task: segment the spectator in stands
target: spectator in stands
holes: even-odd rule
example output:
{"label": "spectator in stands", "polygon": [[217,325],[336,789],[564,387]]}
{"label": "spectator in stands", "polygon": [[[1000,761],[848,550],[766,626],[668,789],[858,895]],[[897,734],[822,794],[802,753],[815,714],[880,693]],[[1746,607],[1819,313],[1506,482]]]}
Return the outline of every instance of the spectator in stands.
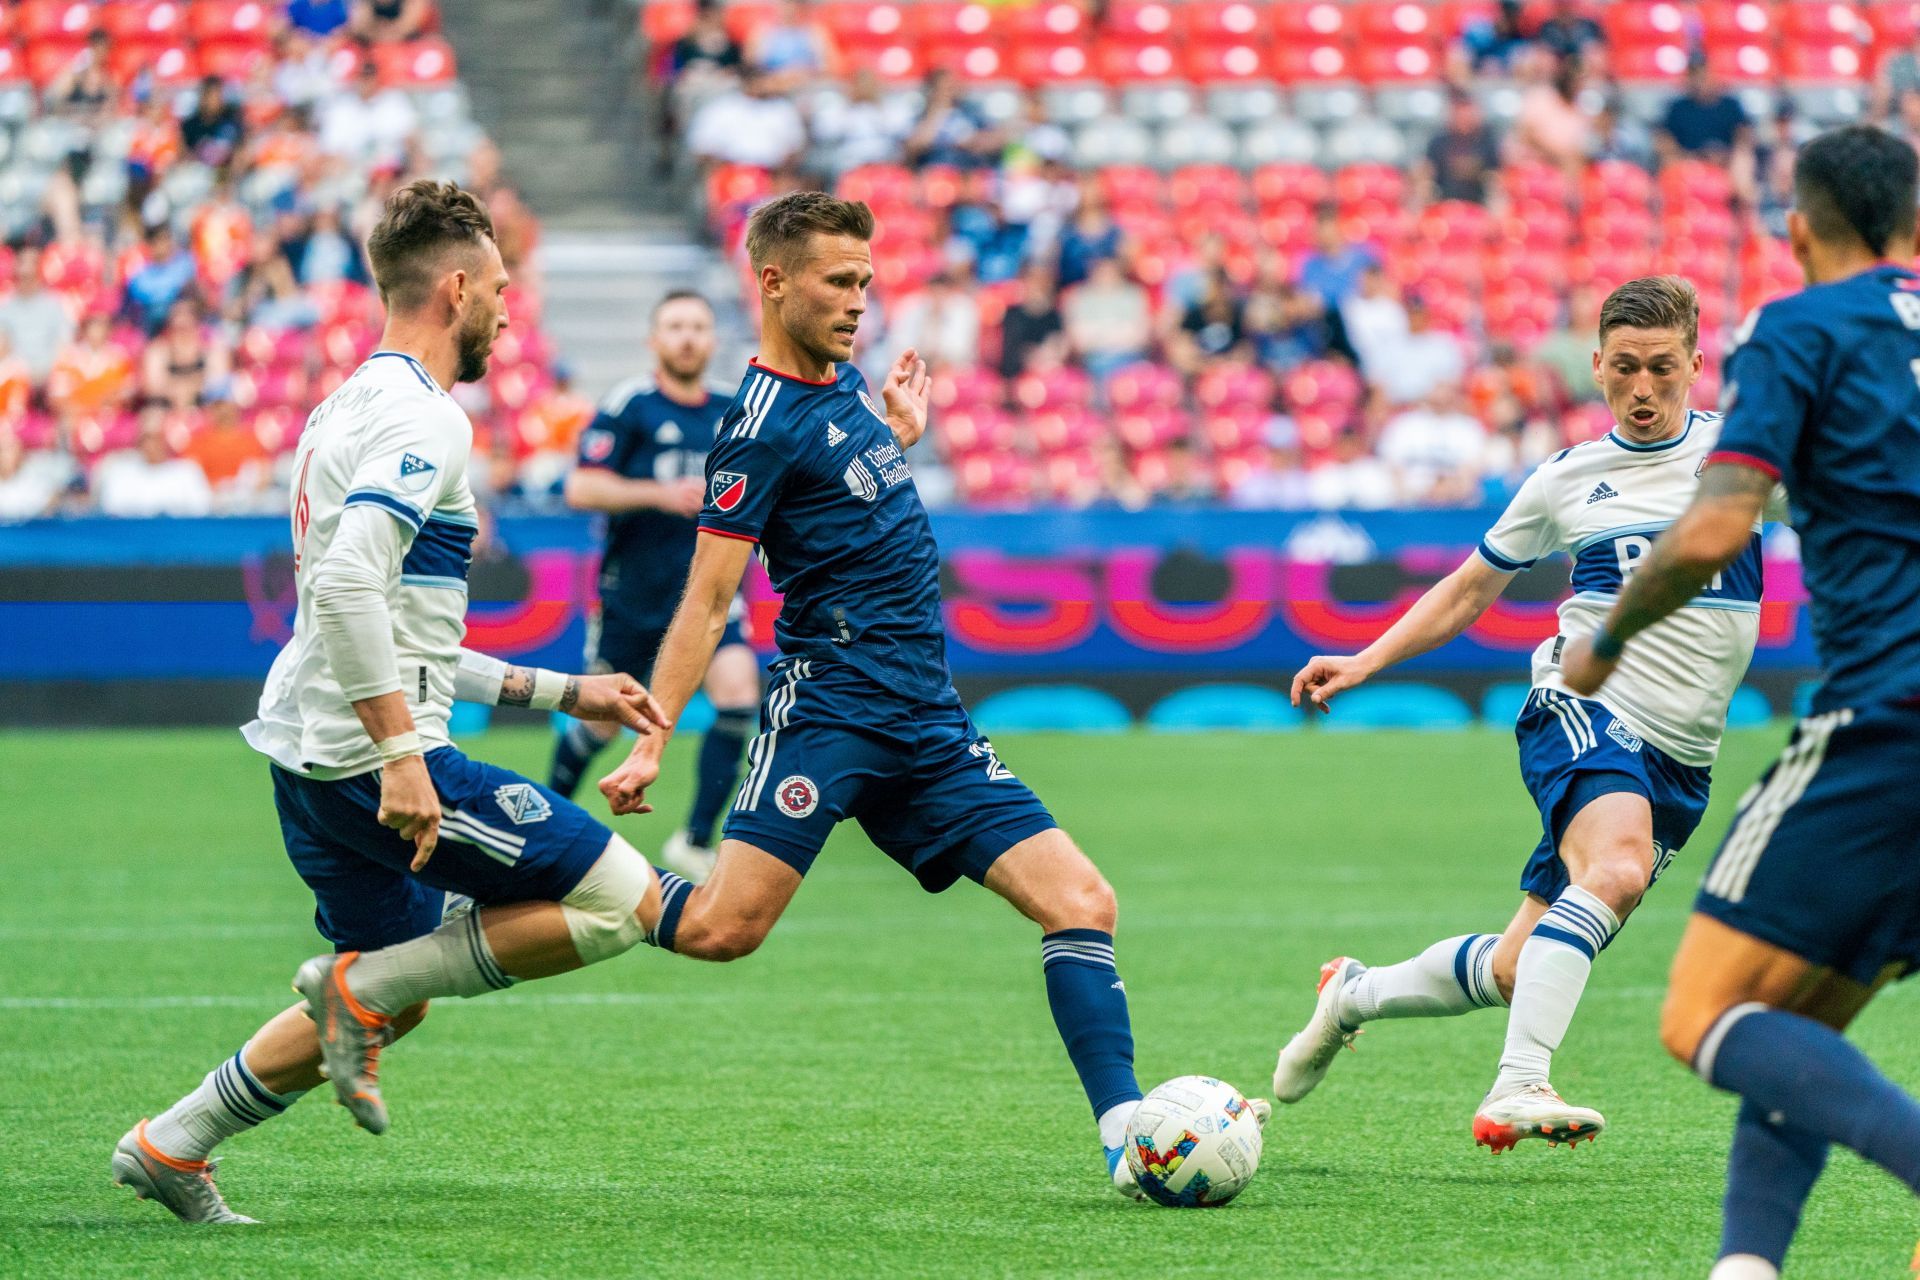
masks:
{"label": "spectator in stands", "polygon": [[181,139],[185,153],[214,170],[224,169],[238,152],[245,138],[245,128],[238,105],[228,98],[223,82],[217,76],[207,76],[200,81],[194,107],[180,122]]}
{"label": "spectator in stands", "polygon": [[285,15],[290,26],[316,37],[329,37],[348,24],[350,17],[349,0],[288,0]]}
{"label": "spectator in stands", "polygon": [[1330,460],[1309,470],[1307,477],[1311,508],[1325,510],[1377,510],[1393,506],[1398,498],[1393,470],[1369,451],[1365,437],[1359,430],[1346,430],[1335,437]]}
{"label": "spectator in stands", "polygon": [[709,164],[743,164],[779,170],[798,158],[806,143],[806,131],[800,112],[791,99],[777,93],[766,75],[750,66],[738,88],[723,91],[708,99],[696,112],[688,129],[687,144],[694,157]]}
{"label": "spectator in stands", "polygon": [[1522,0],[1501,0],[1492,15],[1470,20],[1464,27],[1459,44],[1449,52],[1449,78],[1457,85],[1464,86],[1476,76],[1501,74],[1511,70],[1515,58],[1529,45],[1524,29],[1524,14]]}
{"label": "spectator in stands", "polygon": [[1577,177],[1591,148],[1589,120],[1577,103],[1579,70],[1575,62],[1558,58],[1544,49],[1531,49],[1518,60],[1519,77],[1525,85],[1510,140],[1519,158],[1532,158],[1561,168],[1571,177]]}
{"label": "spectator in stands", "polygon": [[1276,278],[1263,275],[1246,302],[1243,321],[1257,362],[1276,373],[1283,373],[1302,363],[1325,356],[1331,347],[1330,315],[1321,299],[1282,276]]}
{"label": "spectator in stands", "polygon": [[1096,259],[1087,280],[1067,293],[1064,300],[1064,326],[1070,348],[1090,373],[1100,382],[1116,370],[1144,359],[1152,339],[1151,309],[1146,291],[1126,276],[1115,257]]}
{"label": "spectator in stands", "polygon": [[1206,464],[1188,440],[1176,439],[1167,445],[1164,456],[1165,476],[1155,490],[1154,497],[1160,502],[1172,504],[1212,503],[1219,495],[1219,486]]}
{"label": "spectator in stands", "polygon": [[355,39],[372,44],[395,43],[413,39],[424,30],[432,11],[429,0],[353,0],[348,28]]}
{"label": "spectator in stands", "polygon": [[1593,376],[1593,364],[1602,298],[1599,289],[1584,285],[1575,287],[1570,296],[1567,323],[1544,337],[1533,349],[1534,360],[1557,378],[1562,393],[1576,403],[1599,403],[1603,398]]}
{"label": "spectator in stands", "polygon": [[97,415],[122,408],[136,390],[132,362],[124,348],[112,340],[111,319],[105,312],[90,312],[83,321],[77,340],[65,348],[56,359],[47,383],[47,400],[62,417]]}
{"label": "spectator in stands", "polygon": [[273,40],[273,68],[271,74],[271,88],[275,97],[289,109],[312,107],[333,91],[336,84],[326,46],[309,32],[299,26],[289,26],[275,33]]}
{"label": "spectator in stands", "polygon": [[890,347],[913,347],[933,369],[970,367],[977,363],[981,318],[974,290],[959,278],[960,271],[951,267],[934,275],[922,289],[910,294],[895,306],[887,333]]}
{"label": "spectator in stands", "polygon": [[1363,274],[1358,291],[1339,304],[1339,314],[1347,342],[1355,353],[1362,372],[1369,376],[1382,362],[1391,348],[1405,339],[1409,326],[1407,309],[1391,277],[1378,265],[1369,265]]}
{"label": "spectator in stands", "polygon": [[119,96],[120,88],[110,70],[111,41],[106,31],[97,29],[89,33],[86,45],[48,86],[42,103],[49,112],[91,124],[98,122],[110,113]]}
{"label": "spectator in stands", "polygon": [[1652,134],[1642,122],[1623,112],[1617,98],[1609,95],[1602,102],[1591,123],[1589,159],[1594,162],[1615,161],[1634,164],[1652,170],[1656,161],[1656,153]]}
{"label": "spectator in stands", "polygon": [[224,394],[231,369],[231,352],[223,337],[203,322],[201,307],[195,299],[186,296],[175,302],[169,311],[165,328],[148,343],[143,359],[143,391],[150,401],[157,401],[177,410],[191,410],[214,394]]}
{"label": "spectator in stands", "polygon": [[1036,352],[1055,364],[1065,356],[1065,338],[1053,273],[1046,265],[1036,262],[1028,265],[1021,274],[1021,295],[1018,301],[1007,309],[1002,319],[999,369],[1003,377],[1012,378],[1034,366]]}
{"label": "spectator in stands", "polygon": [[178,456],[168,438],[168,422],[164,405],[150,404],[142,410],[137,446],[112,454],[98,462],[92,476],[92,489],[101,512],[114,516],[202,516],[212,513],[212,493],[206,476],[195,462]]}
{"label": "spectator in stands", "polygon": [[1920,25],[1916,25],[1911,41],[1908,45],[1888,55],[1881,64],[1871,109],[1874,116],[1883,117],[1898,106],[1903,96],[1911,91],[1920,91]]}
{"label": "spectator in stands", "polygon": [[311,225],[303,234],[285,243],[285,254],[292,264],[298,283],[303,286],[344,282],[363,284],[371,283],[363,253],[358,242],[343,229],[339,206],[328,204],[315,210]]}
{"label": "spectator in stands", "polygon": [[1486,431],[1479,420],[1466,411],[1459,383],[1444,380],[1434,385],[1422,401],[1404,408],[1386,422],[1377,445],[1377,454],[1393,470],[1400,501],[1418,506],[1471,504],[1480,498],[1481,468],[1486,458]]}
{"label": "spectator in stands", "polygon": [[1296,439],[1270,443],[1257,464],[1246,472],[1229,490],[1228,501],[1231,506],[1244,509],[1302,510],[1311,507],[1313,495],[1311,483],[1303,467]]}
{"label": "spectator in stands", "polygon": [[[1757,178],[1758,196],[1755,211],[1759,227],[1768,235],[1784,241],[1788,238],[1787,215],[1794,206],[1793,169],[1798,150],[1790,146],[1780,145],[1768,149]],[[1920,90],[1905,96],[1914,102],[1916,116],[1920,118]],[[1920,132],[1906,132],[1901,134],[1913,145],[1920,145]]]}
{"label": "spectator in stands", "polygon": [[321,151],[358,167],[399,166],[406,162],[407,146],[418,125],[418,116],[408,95],[399,89],[381,87],[377,65],[370,60],[362,62],[351,84],[332,93],[321,102],[318,109],[319,143]]}
{"label": "spectator in stands", "polygon": [[1350,242],[1341,227],[1336,207],[1329,205],[1318,211],[1314,232],[1314,250],[1301,263],[1297,280],[1302,287],[1319,296],[1329,309],[1336,308],[1357,291],[1366,272],[1379,264],[1378,256],[1371,247]]}
{"label": "spectator in stands", "polygon": [[309,328],[320,322],[319,310],[312,297],[303,291],[280,244],[265,236],[256,238],[248,266],[234,279],[231,295],[240,323],[271,331]]}
{"label": "spectator in stands", "polygon": [[1600,25],[1583,10],[1579,0],[1554,0],[1552,11],[1534,32],[1532,40],[1561,59],[1585,65],[1591,60],[1589,55],[1604,50],[1605,37]]}
{"label": "spectator in stands", "polygon": [[14,274],[15,286],[12,296],[0,302],[0,329],[7,333],[14,349],[31,372],[36,386],[45,382],[59,353],[70,340],[74,330],[73,320],[65,302],[43,287],[41,276],[41,252],[36,248],[23,248],[16,254]]}
{"label": "spectator in stands", "polygon": [[890,100],[883,95],[881,82],[872,67],[862,66],[855,74],[845,96],[829,96],[817,106],[812,119],[812,132],[820,168],[830,179],[861,165],[899,163],[903,145],[913,123],[911,112],[896,99]]}
{"label": "spectator in stands", "polygon": [[810,14],[807,0],[778,0],[771,18],[751,36],[746,52],[747,60],[766,74],[774,92],[787,93],[808,86],[821,77],[837,74],[839,64],[839,53],[830,32]]}
{"label": "spectator in stands", "polygon": [[198,268],[193,256],[179,242],[170,224],[162,222],[150,227],[145,236],[146,263],[125,280],[125,313],[148,334],[157,333],[174,305],[194,284]]}
{"label": "spectator in stands", "polygon": [[0,523],[24,521],[51,514],[74,480],[74,468],[71,458],[64,453],[50,450],[28,451],[12,426],[0,425]]}
{"label": "spectator in stands", "polygon": [[1425,300],[1417,292],[1406,302],[1407,330],[1397,338],[1386,336],[1375,346],[1374,358],[1364,371],[1383,408],[1394,409],[1424,400],[1443,384],[1463,381],[1466,371],[1461,345],[1454,336],[1435,327],[1431,311]]}
{"label": "spectator in stands", "polygon": [[34,384],[32,374],[24,362],[14,353],[11,341],[4,330],[0,330],[0,429],[16,427],[25,417],[30,404]]}
{"label": "spectator in stands", "polygon": [[1179,315],[1177,326],[1169,336],[1167,346],[1170,362],[1187,376],[1196,375],[1211,363],[1227,356],[1242,353],[1246,339],[1245,307],[1223,269],[1208,274],[1202,294]]}
{"label": "spectator in stands", "polygon": [[1079,202],[1074,217],[1059,237],[1056,271],[1059,288],[1068,289],[1091,277],[1095,263],[1122,257],[1124,246],[1123,231],[1110,212],[1104,191],[1096,174],[1084,174],[1079,181]]}
{"label": "spectator in stands", "polygon": [[1895,101],[1894,113],[1885,126],[1892,132],[1905,139],[1911,144],[1920,145],[1920,87],[1901,90]]}
{"label": "spectator in stands", "polygon": [[182,147],[178,122],[165,95],[151,93],[142,103],[126,157],[129,208],[141,208],[154,186],[179,158]]}
{"label": "spectator in stands", "polygon": [[960,168],[977,168],[989,164],[999,153],[999,139],[977,107],[961,96],[950,72],[938,68],[927,76],[921,113],[905,143],[906,162],[917,168],[933,165],[948,165]]}
{"label": "spectator in stands", "polygon": [[1703,57],[1696,57],[1689,63],[1685,92],[1673,100],[1665,111],[1656,140],[1663,161],[1689,156],[1726,164],[1743,151],[1750,152],[1753,140],[1752,122],[1736,96],[1726,92]]}
{"label": "spectator in stands", "polygon": [[744,52],[728,30],[725,19],[725,8],[721,0],[697,0],[691,28],[671,46],[667,66],[668,74],[679,90],[703,81],[727,80],[738,75],[744,67]]}
{"label": "spectator in stands", "polygon": [[1479,105],[1470,94],[1456,90],[1450,94],[1446,126],[1428,142],[1423,160],[1414,169],[1414,185],[1422,204],[1440,200],[1486,204],[1491,179],[1499,164],[1498,146],[1483,118]]}
{"label": "spectator in stands", "polygon": [[270,460],[256,435],[243,425],[237,404],[224,396],[209,403],[206,424],[192,434],[182,452],[182,458],[198,468],[211,489],[214,503],[221,511],[242,512],[260,508],[267,499],[272,480]]}

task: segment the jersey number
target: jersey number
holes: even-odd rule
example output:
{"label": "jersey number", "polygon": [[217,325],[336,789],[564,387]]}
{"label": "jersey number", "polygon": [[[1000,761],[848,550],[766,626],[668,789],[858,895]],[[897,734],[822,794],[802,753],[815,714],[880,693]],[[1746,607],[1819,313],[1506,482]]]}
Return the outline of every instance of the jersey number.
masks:
{"label": "jersey number", "polygon": [[304,541],[310,522],[310,503],[306,488],[307,478],[313,455],[311,451],[302,463],[296,488],[292,514],[292,533],[294,548],[294,573],[298,573],[301,569],[304,550]]}

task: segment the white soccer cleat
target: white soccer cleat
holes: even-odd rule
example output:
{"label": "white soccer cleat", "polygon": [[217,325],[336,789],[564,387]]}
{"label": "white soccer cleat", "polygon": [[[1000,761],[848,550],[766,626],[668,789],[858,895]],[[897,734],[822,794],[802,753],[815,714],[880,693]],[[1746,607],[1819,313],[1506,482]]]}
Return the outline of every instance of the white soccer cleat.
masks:
{"label": "white soccer cleat", "polygon": [[1521,1087],[1498,1098],[1488,1095],[1472,1121],[1475,1144],[1488,1146],[1495,1154],[1505,1152],[1525,1138],[1543,1138],[1551,1145],[1567,1144],[1570,1148],[1582,1141],[1594,1141],[1604,1129],[1606,1121],[1600,1112],[1566,1103],[1549,1084],[1534,1084]]}
{"label": "white soccer cleat", "polygon": [[674,832],[663,845],[660,856],[665,867],[695,885],[703,884],[712,873],[717,857],[716,851],[709,847],[695,844],[683,828]]}
{"label": "white soccer cleat", "polygon": [[1710,1273],[1708,1280],[1778,1280],[1780,1272],[1770,1261],[1753,1254],[1737,1254],[1721,1258]]}
{"label": "white soccer cleat", "polygon": [[1341,1048],[1351,1048],[1361,1029],[1342,1026],[1335,1012],[1341,988],[1367,968],[1358,960],[1339,956],[1321,966],[1316,1007],[1306,1026],[1280,1050],[1272,1082],[1274,1096],[1283,1103],[1297,1103],[1321,1082]]}
{"label": "white soccer cleat", "polygon": [[1104,1149],[1112,1186],[1117,1194],[1134,1201],[1142,1201],[1146,1199],[1126,1158],[1124,1146]]}
{"label": "white soccer cleat", "polygon": [[179,1160],[161,1153],[146,1137],[147,1121],[143,1119],[124,1135],[116,1147],[111,1161],[113,1183],[132,1188],[138,1199],[152,1199],[184,1222],[195,1224],[257,1225],[257,1220],[235,1213],[228,1207],[215,1182],[217,1162]]}
{"label": "white soccer cleat", "polygon": [[393,1041],[392,1019],[365,1009],[346,988],[345,972],[360,953],[349,952],[316,957],[303,964],[297,973],[292,988],[306,1000],[308,1017],[316,1024],[324,1067],[339,1100],[359,1126],[375,1134],[385,1133],[390,1123],[378,1083],[378,1065],[381,1051]]}

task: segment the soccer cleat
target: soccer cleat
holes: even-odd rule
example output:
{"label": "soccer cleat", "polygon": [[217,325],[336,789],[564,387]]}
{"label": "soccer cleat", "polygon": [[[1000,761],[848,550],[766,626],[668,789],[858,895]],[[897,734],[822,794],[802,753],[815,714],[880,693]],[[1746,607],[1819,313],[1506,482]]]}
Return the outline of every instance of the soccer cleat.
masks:
{"label": "soccer cleat", "polygon": [[717,857],[716,852],[709,847],[694,843],[685,830],[678,830],[668,838],[661,850],[660,858],[665,867],[695,885],[703,884],[712,873]]}
{"label": "soccer cleat", "polygon": [[1146,1197],[1126,1160],[1124,1147],[1103,1148],[1112,1185],[1115,1192],[1128,1199],[1136,1201],[1144,1201]]}
{"label": "soccer cleat", "polygon": [[1351,1048],[1361,1029],[1345,1027],[1336,1017],[1335,1008],[1341,987],[1365,971],[1365,964],[1348,957],[1337,957],[1321,966],[1316,1007],[1307,1025],[1288,1042],[1279,1053],[1272,1083],[1275,1098],[1286,1103],[1295,1103],[1302,1099],[1321,1082],[1341,1047]]}
{"label": "soccer cleat", "polygon": [[1596,1110],[1569,1105],[1547,1084],[1525,1085],[1499,1098],[1487,1097],[1474,1117],[1473,1133],[1476,1144],[1488,1146],[1495,1154],[1503,1153],[1525,1138],[1543,1138],[1551,1145],[1572,1145],[1596,1139],[1605,1127],[1605,1118]]}
{"label": "soccer cleat", "polygon": [[161,1153],[146,1137],[147,1120],[143,1119],[118,1142],[112,1158],[112,1182],[132,1188],[139,1200],[152,1199],[184,1222],[196,1224],[257,1224],[257,1220],[235,1213],[228,1207],[215,1182],[216,1162],[179,1160]]}
{"label": "soccer cleat", "polygon": [[361,1127],[377,1135],[385,1132],[390,1124],[378,1084],[379,1053],[393,1040],[391,1019],[363,1008],[346,987],[344,976],[358,952],[318,956],[301,965],[292,988],[307,1000],[307,1011],[318,1031],[324,1067],[339,1100]]}

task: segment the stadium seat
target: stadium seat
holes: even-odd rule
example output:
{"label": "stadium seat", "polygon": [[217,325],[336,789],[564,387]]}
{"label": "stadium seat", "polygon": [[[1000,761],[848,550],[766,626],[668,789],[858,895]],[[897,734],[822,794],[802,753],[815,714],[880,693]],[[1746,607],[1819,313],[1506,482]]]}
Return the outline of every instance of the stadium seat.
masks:
{"label": "stadium seat", "polygon": [[1513,726],[1533,688],[1530,684],[1521,682],[1500,682],[1489,687],[1482,699],[1480,709],[1480,719],[1489,726]]}
{"label": "stadium seat", "polygon": [[1241,684],[1209,684],[1190,687],[1169,695],[1151,707],[1144,718],[1148,728],[1163,732],[1254,731],[1286,731],[1298,729],[1303,722],[1302,713],[1291,705],[1287,696],[1265,686]]}
{"label": "stadium seat", "polygon": [[1290,167],[1317,164],[1321,156],[1321,141],[1319,133],[1300,120],[1283,115],[1269,120],[1252,124],[1242,136],[1237,161],[1241,167],[1254,170],[1272,166]]}
{"label": "stadium seat", "polygon": [[1773,710],[1767,698],[1757,689],[1748,685],[1742,685],[1735,690],[1729,704],[1726,723],[1728,728],[1743,728],[1764,727],[1772,722]]}
{"label": "stadium seat", "polygon": [[1473,717],[1466,703],[1457,695],[1437,686],[1417,683],[1371,684],[1342,692],[1334,699],[1332,714],[1320,718],[1322,728],[1332,731],[1355,731],[1385,728],[1430,731],[1453,729],[1471,725]]}
{"label": "stadium seat", "polygon": [[1127,730],[1133,722],[1125,707],[1111,695],[1089,687],[1077,685],[1034,685],[1000,691],[981,700],[973,709],[973,718],[989,732],[1047,732],[1112,733]]}

